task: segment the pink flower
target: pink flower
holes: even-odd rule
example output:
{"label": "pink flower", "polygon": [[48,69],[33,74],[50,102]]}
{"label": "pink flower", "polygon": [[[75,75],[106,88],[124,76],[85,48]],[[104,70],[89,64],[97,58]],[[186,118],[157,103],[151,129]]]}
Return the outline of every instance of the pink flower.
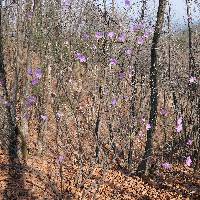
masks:
{"label": "pink flower", "polygon": [[140,45],[143,45],[145,41],[144,38],[145,37],[140,37],[137,39],[137,43]]}
{"label": "pink flower", "polygon": [[176,131],[179,133],[183,130],[182,119],[182,117],[179,117],[177,121]]}
{"label": "pink flower", "polygon": [[167,110],[165,108],[161,108],[160,113],[162,116],[167,116],[168,114]]}
{"label": "pink flower", "polygon": [[185,164],[186,162],[186,165],[190,167],[192,163],[191,157],[189,155],[186,159]]}
{"label": "pink flower", "polygon": [[131,56],[132,52],[132,50],[131,49],[127,49],[125,52],[127,56]]}
{"label": "pink flower", "polygon": [[111,58],[110,61],[110,65],[117,65],[118,62],[117,61],[115,58]]}
{"label": "pink flower", "polygon": [[115,37],[115,33],[113,32],[108,32],[107,36],[111,39],[113,39]]}
{"label": "pink flower", "polygon": [[64,160],[64,156],[62,155],[60,155],[57,159],[56,161],[58,165],[61,165],[62,164]]}
{"label": "pink flower", "polygon": [[182,117],[179,117],[177,121],[178,126],[179,125],[182,124]]}
{"label": "pink flower", "polygon": [[95,36],[97,39],[98,40],[104,37],[104,33],[102,32],[97,32],[96,31]]}
{"label": "pink flower", "polygon": [[193,141],[190,139],[189,139],[186,144],[189,146],[191,146]]}
{"label": "pink flower", "polygon": [[189,80],[190,84],[193,83],[195,83],[197,81],[196,77],[192,77],[192,75]]}
{"label": "pink flower", "polygon": [[138,31],[144,28],[144,24],[142,23],[138,23],[140,24],[136,24],[132,25],[131,30],[131,31],[136,32],[134,31]]}
{"label": "pink flower", "polygon": [[118,37],[118,41],[121,42],[125,42],[126,38],[126,34],[124,33],[120,34],[120,36]]}
{"label": "pink flower", "polygon": [[141,120],[144,124],[145,121],[145,118],[143,116]]}
{"label": "pink flower", "polygon": [[81,55],[79,59],[81,63],[84,62],[86,62],[86,57],[82,55]]}
{"label": "pink flower", "polygon": [[183,129],[183,128],[182,124],[178,124],[176,127],[176,130],[179,134]]}
{"label": "pink flower", "polygon": [[168,170],[172,168],[172,164],[170,164],[167,162],[163,163],[160,165],[166,170]]}
{"label": "pink flower", "polygon": [[148,130],[152,128],[150,124],[148,123],[146,126],[146,130]]}
{"label": "pink flower", "polygon": [[150,36],[150,32],[146,31],[146,33],[145,31],[143,37],[146,38],[148,38]]}

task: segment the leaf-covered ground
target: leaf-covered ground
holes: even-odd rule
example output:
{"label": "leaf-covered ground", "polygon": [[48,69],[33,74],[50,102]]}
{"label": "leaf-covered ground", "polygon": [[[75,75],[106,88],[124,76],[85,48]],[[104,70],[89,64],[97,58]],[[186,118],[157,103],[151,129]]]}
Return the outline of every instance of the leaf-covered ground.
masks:
{"label": "leaf-covered ground", "polygon": [[[77,177],[79,172],[78,165],[70,163],[70,158],[68,158],[63,161],[62,168],[63,173],[62,192],[61,189],[61,185],[59,171],[61,166],[50,156],[39,157],[35,156],[29,157],[26,166],[15,165],[9,164],[5,154],[1,152],[0,161],[0,199],[18,199],[22,200],[35,199],[86,199],[88,200],[93,199],[105,200],[114,199],[120,199],[124,200],[129,199],[170,199],[168,200],[177,199],[200,199],[200,180],[198,174],[194,175],[192,170],[183,166],[175,166],[169,171],[160,169],[151,177],[147,177],[139,178],[133,174],[127,174],[123,169],[119,169],[114,163],[112,169],[106,169],[100,166],[90,167],[83,169],[85,172],[89,171],[88,176],[85,176],[82,181]],[[16,172],[16,180],[10,180],[9,174],[11,170]]]}

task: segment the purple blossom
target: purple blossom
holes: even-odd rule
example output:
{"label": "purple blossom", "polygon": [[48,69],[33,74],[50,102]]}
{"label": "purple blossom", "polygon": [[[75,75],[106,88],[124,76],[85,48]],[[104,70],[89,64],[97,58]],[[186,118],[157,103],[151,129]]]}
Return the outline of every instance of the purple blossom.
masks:
{"label": "purple blossom", "polygon": [[127,49],[125,52],[127,56],[131,56],[132,52],[132,49]]}
{"label": "purple blossom", "polygon": [[120,42],[125,42],[126,38],[126,34],[124,33],[123,33],[119,35],[118,40]]}
{"label": "purple blossom", "polygon": [[179,117],[177,121],[176,131],[179,133],[183,130],[182,119],[182,117]]}
{"label": "purple blossom", "polygon": [[129,7],[131,4],[130,0],[125,0],[124,2],[126,7],[127,5]]}
{"label": "purple blossom", "polygon": [[178,124],[176,127],[176,130],[179,134],[183,129],[183,128],[182,124]]}
{"label": "purple blossom", "polygon": [[110,61],[110,65],[117,65],[118,62],[117,61],[115,58],[111,58]]}
{"label": "purple blossom", "polygon": [[141,121],[144,123],[145,123],[145,117],[142,117]]}
{"label": "purple blossom", "polygon": [[146,126],[146,130],[148,130],[152,128],[150,124],[148,123]]}
{"label": "purple blossom", "polygon": [[66,7],[68,7],[70,5],[71,1],[67,0],[64,0],[63,2],[63,6]]}
{"label": "purple blossom", "polygon": [[117,103],[117,100],[115,99],[112,100],[112,104],[114,107]]}
{"label": "purple blossom", "polygon": [[182,117],[179,117],[177,121],[178,126],[179,125],[182,124]]}
{"label": "purple blossom", "polygon": [[42,77],[42,73],[43,75],[41,68],[36,68],[34,72],[34,74],[37,79],[41,79]]}
{"label": "purple blossom", "polygon": [[134,32],[139,30],[138,25],[134,25],[129,29]]}
{"label": "purple blossom", "polygon": [[160,113],[161,115],[166,117],[168,115],[168,111],[164,108],[161,108]]}
{"label": "purple blossom", "polygon": [[89,38],[89,35],[86,33],[83,34],[83,39],[86,40],[90,39]]}
{"label": "purple blossom", "polygon": [[56,161],[58,165],[61,165],[62,164],[64,160],[64,156],[62,155],[60,155],[57,159]]}
{"label": "purple blossom", "polygon": [[80,62],[83,63],[81,62],[86,62],[86,57],[83,55],[82,54],[79,58]]}
{"label": "purple blossom", "polygon": [[102,32],[97,32],[96,31],[95,36],[97,39],[98,40],[104,37],[104,33]]}
{"label": "purple blossom", "polygon": [[197,81],[196,77],[191,76],[189,80],[190,84],[193,83],[195,83]]}
{"label": "purple blossom", "polygon": [[170,164],[167,162],[163,163],[160,165],[166,170],[170,170],[172,168],[172,164]]}
{"label": "purple blossom", "polygon": [[182,124],[178,125],[177,125],[176,129],[178,133],[182,131],[183,129],[183,128]]}
{"label": "purple blossom", "polygon": [[113,32],[108,32],[107,36],[111,39],[113,39],[115,37],[115,33]]}
{"label": "purple blossom", "polygon": [[135,32],[136,31],[142,30],[144,27],[144,23],[142,22],[137,24],[132,25],[131,30],[131,31]]}
{"label": "purple blossom", "polygon": [[39,83],[39,79],[35,78],[37,79],[33,79],[31,82],[31,83],[33,86],[38,84]]}
{"label": "purple blossom", "polygon": [[5,85],[5,80],[1,79],[0,80],[0,85],[1,87]]}
{"label": "purple blossom", "polygon": [[34,85],[38,84],[40,78],[41,80],[42,77],[42,73],[43,75],[42,70],[43,69],[37,68],[33,71],[33,69],[29,67],[27,70],[27,74],[31,76],[35,75],[33,76],[36,78],[32,80],[32,85]]}
{"label": "purple blossom", "polygon": [[189,146],[191,146],[193,142],[191,139],[189,139],[186,144]]}
{"label": "purple blossom", "polygon": [[80,61],[82,64],[82,62],[86,62],[87,60],[85,56],[79,53],[76,53],[75,55],[76,59]]}
{"label": "purple blossom", "polygon": [[30,66],[27,70],[27,74],[31,76],[33,75],[32,67],[31,69]]}
{"label": "purple blossom", "polygon": [[119,79],[121,79],[121,80],[125,78],[125,73],[123,72],[119,72]]}
{"label": "purple blossom", "polygon": [[37,99],[36,96],[30,96],[28,97],[27,97],[26,101],[26,105],[29,107],[33,106],[36,102]]}
{"label": "purple blossom", "polygon": [[192,163],[191,157],[189,156],[187,157],[185,162],[188,167],[190,167]]}
{"label": "purple blossom", "polygon": [[148,38],[150,36],[150,32],[149,31],[145,31],[143,36],[144,38]]}
{"label": "purple blossom", "polygon": [[139,37],[137,38],[137,42],[139,45],[143,45],[145,41],[144,38],[145,37]]}
{"label": "purple blossom", "polygon": [[78,58],[83,54],[79,53],[76,53],[75,56],[76,59],[80,59]]}

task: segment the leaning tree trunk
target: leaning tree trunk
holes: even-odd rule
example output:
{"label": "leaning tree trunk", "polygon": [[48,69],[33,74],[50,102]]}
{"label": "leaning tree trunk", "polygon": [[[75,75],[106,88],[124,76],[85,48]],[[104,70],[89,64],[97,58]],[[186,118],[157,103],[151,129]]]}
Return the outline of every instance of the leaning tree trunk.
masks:
{"label": "leaning tree trunk", "polygon": [[[12,122],[12,120],[9,103],[7,87],[6,86],[6,75],[4,63],[3,48],[3,42],[2,23],[2,12],[1,14],[2,8],[2,2],[0,2],[0,114],[0,148],[4,150],[7,150],[11,144],[9,143],[11,142],[10,139],[15,140],[14,136],[15,134],[14,126]],[[9,154],[15,156],[15,152],[17,152],[12,148],[11,150],[10,148]]]}
{"label": "leaning tree trunk", "polygon": [[[2,26],[3,24],[3,19],[7,21],[7,18],[2,17],[2,1],[0,0],[0,150],[4,150],[3,151],[8,158],[8,164],[4,164],[8,166],[8,176],[6,182],[6,186],[3,193],[2,199],[21,199],[23,194],[23,199],[29,191],[25,189],[24,182],[24,172],[22,169],[22,165],[18,156],[18,140],[19,130],[15,123],[15,116],[11,112],[11,105],[7,102],[9,102],[9,96],[7,88],[6,75],[4,60],[3,30]],[[34,197],[31,199],[35,199]]]}
{"label": "leaning tree trunk", "polygon": [[142,175],[150,173],[149,172],[150,159],[151,159],[153,152],[153,138],[155,130],[156,123],[157,117],[157,109],[158,99],[157,78],[157,65],[158,67],[157,58],[157,49],[161,32],[162,30],[164,19],[165,10],[167,2],[167,0],[159,0],[159,5],[157,15],[157,20],[156,22],[154,34],[152,42],[151,53],[151,57],[150,78],[150,86],[151,90],[150,103],[150,114],[149,123],[151,126],[151,128],[147,130],[147,139],[145,148],[145,152],[142,160],[138,167],[137,172],[138,175]]}

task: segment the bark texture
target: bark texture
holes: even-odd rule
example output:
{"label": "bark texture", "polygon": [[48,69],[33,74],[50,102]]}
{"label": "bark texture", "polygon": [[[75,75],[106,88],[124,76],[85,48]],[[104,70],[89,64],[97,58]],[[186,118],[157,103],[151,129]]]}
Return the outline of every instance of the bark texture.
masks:
{"label": "bark texture", "polygon": [[151,48],[151,57],[150,78],[150,87],[151,91],[150,102],[150,112],[149,123],[151,127],[147,132],[147,139],[145,148],[145,152],[142,160],[138,167],[137,172],[138,176],[139,175],[149,174],[150,162],[153,152],[153,138],[155,130],[157,117],[158,94],[157,79],[157,70],[158,62],[157,64],[158,51],[157,51],[159,40],[163,25],[164,21],[164,19],[165,9],[167,4],[167,0],[159,0],[159,5],[157,15],[157,19]]}

